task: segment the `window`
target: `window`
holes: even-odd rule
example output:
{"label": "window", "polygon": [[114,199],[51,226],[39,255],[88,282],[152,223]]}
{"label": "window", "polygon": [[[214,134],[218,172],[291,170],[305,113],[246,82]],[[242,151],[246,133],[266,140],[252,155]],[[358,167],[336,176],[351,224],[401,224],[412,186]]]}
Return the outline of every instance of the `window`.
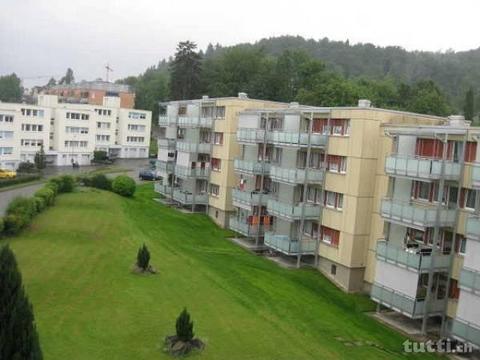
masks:
{"label": "window", "polygon": [[306,221],[304,227],[304,234],[310,237],[314,238],[318,238],[319,232],[319,225],[317,221]]}
{"label": "window", "polygon": [[187,113],[187,107],[185,106],[180,106],[178,110],[178,114],[179,116],[184,115],[188,114]]}
{"label": "window", "polygon": [[465,255],[466,251],[467,242],[465,237],[459,234],[458,233],[456,237],[455,248],[455,252],[461,255]]}
{"label": "window", "polygon": [[210,184],[210,191],[209,191],[212,196],[219,196],[219,192],[220,188],[219,185],[214,184]]}
{"label": "window", "polygon": [[136,112],[130,111],[128,114],[128,118],[133,119],[144,119],[146,118],[146,114],[141,112]]}
{"label": "window", "polygon": [[65,132],[67,133],[82,134],[87,134],[89,133],[89,129],[85,127],[72,127],[68,126],[65,128]]}
{"label": "window", "polygon": [[13,121],[14,116],[10,115],[2,114],[0,114],[0,122],[12,123]]}
{"label": "window", "polygon": [[214,114],[214,107],[212,106],[202,106],[201,109],[201,117],[204,118],[212,118]]}
{"label": "window", "polygon": [[89,120],[89,114],[80,113],[68,112],[66,113],[66,117],[67,119],[78,120]]}
{"label": "window", "polygon": [[31,124],[22,124],[22,128],[21,126],[22,131],[30,131],[39,132],[43,131],[43,125]]}
{"label": "window", "polygon": [[22,108],[21,111],[22,115],[25,116],[40,117],[44,117],[44,110]]}
{"label": "window", "polygon": [[110,135],[96,135],[96,140],[99,141],[106,142],[110,141]]}
{"label": "window", "polygon": [[460,201],[460,207],[466,209],[470,210],[474,210],[475,209],[476,191],[471,189],[462,188],[461,192]]}
{"label": "window", "polygon": [[134,131],[145,132],[146,126],[144,125],[128,124],[128,130]]}
{"label": "window", "polygon": [[64,144],[65,147],[70,147],[74,148],[79,147],[87,147],[88,143],[87,141],[65,141]]}
{"label": "window", "polygon": [[321,198],[322,190],[323,189],[311,186],[308,186],[307,191],[307,202],[310,202],[318,204],[321,202]]}
{"label": "window", "polygon": [[343,208],[343,194],[335,192],[329,191],[325,191],[325,194],[324,205],[329,208],[333,208],[338,210],[342,210]]}
{"label": "window", "polygon": [[9,155],[13,153],[13,147],[0,147],[0,155]]}
{"label": "window", "polygon": [[344,156],[331,155],[327,155],[327,170],[331,172],[340,173],[346,173],[346,157]]}
{"label": "window", "polygon": [[452,278],[451,277],[450,281],[449,298],[454,300],[458,300],[459,298],[460,290],[458,286],[458,281]]}
{"label": "window", "polygon": [[127,136],[127,142],[144,142],[145,138],[144,137],[132,136]]}
{"label": "window", "polygon": [[466,143],[465,156],[465,162],[473,162],[476,160],[477,146],[477,142],[470,142],[470,141]]}
{"label": "window", "polygon": [[212,170],[216,171],[220,171],[221,169],[221,159],[217,158],[212,158],[211,161]]}
{"label": "window", "polygon": [[214,134],[214,144],[217,145],[223,145],[223,134],[224,133],[216,132]]}
{"label": "window", "polygon": [[21,139],[21,146],[28,147],[38,147],[42,145],[43,144],[43,140],[39,139]]}
{"label": "window", "polygon": [[0,131],[0,139],[9,139],[13,138],[13,131]]}
{"label": "window", "polygon": [[225,106],[219,106],[217,107],[216,108],[216,117],[217,119],[221,119],[225,118]]}
{"label": "window", "polygon": [[323,242],[334,247],[338,247],[339,245],[340,236],[340,232],[337,230],[324,226],[322,226],[321,229],[321,238],[322,242]]}
{"label": "window", "polygon": [[350,130],[350,120],[346,119],[332,119],[330,120],[331,128],[331,134],[334,135],[341,136],[345,136],[349,134]]}
{"label": "window", "polygon": [[336,275],[337,271],[337,266],[334,264],[332,264],[331,267],[331,275]]}
{"label": "window", "polygon": [[111,125],[109,122],[97,122],[97,128],[102,129],[110,129]]}

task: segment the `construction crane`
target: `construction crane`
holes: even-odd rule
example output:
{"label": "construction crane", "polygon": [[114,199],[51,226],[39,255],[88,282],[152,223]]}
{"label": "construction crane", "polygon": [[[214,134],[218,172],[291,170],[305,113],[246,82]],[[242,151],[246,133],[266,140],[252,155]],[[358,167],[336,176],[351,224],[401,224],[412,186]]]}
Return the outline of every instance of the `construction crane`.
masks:
{"label": "construction crane", "polygon": [[110,67],[111,66],[107,63],[105,67],[106,71],[106,82],[109,82],[109,73],[115,71]]}

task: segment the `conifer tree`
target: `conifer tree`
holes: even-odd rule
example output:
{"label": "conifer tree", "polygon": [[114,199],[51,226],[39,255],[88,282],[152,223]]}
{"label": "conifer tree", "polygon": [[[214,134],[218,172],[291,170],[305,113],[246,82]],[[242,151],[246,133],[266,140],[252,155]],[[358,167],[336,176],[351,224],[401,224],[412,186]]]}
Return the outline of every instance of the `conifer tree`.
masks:
{"label": "conifer tree", "polygon": [[142,269],[145,270],[148,268],[150,259],[150,254],[148,249],[145,244],[143,246],[139,248],[137,255],[137,266]]}
{"label": "conifer tree", "polygon": [[179,316],[176,321],[176,334],[178,339],[185,342],[190,341],[192,340],[194,336],[193,327],[193,321],[190,320],[190,315],[185,307],[184,309]]}
{"label": "conifer tree", "polygon": [[18,269],[16,260],[14,255],[8,246],[3,246],[0,250],[0,359],[17,359],[42,360],[42,354],[35,325],[32,306],[27,297],[23,288],[21,275]]}

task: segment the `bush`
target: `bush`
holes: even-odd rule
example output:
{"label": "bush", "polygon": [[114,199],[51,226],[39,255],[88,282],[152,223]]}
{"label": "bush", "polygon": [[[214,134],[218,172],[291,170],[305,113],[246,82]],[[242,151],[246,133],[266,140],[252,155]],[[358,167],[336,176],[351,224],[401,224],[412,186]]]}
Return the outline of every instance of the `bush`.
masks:
{"label": "bush", "polygon": [[66,175],[64,175],[59,177],[50,179],[49,182],[50,184],[54,184],[56,185],[57,193],[65,193],[72,192],[74,188],[75,184],[75,180],[72,176]]}
{"label": "bush", "polygon": [[49,189],[53,191],[55,197],[58,194],[59,186],[55,181],[50,180],[50,181],[45,184],[44,188],[45,188]]}
{"label": "bush", "polygon": [[6,213],[8,215],[12,214],[16,215],[20,215],[27,225],[31,220],[37,213],[37,209],[35,201],[33,198],[17,197],[11,201],[7,208]]}
{"label": "bush", "polygon": [[186,342],[190,341],[192,340],[194,336],[193,327],[193,321],[190,320],[190,315],[187,311],[185,307],[184,309],[179,316],[176,321],[176,335],[181,341]]}
{"label": "bush", "polygon": [[36,191],[34,195],[36,197],[41,198],[44,200],[45,206],[49,206],[54,204],[55,197],[55,193],[51,186],[44,186],[44,187]]}
{"label": "bush", "polygon": [[36,207],[36,212],[39,213],[43,211],[46,207],[47,205],[45,199],[41,197],[36,197],[36,196],[32,199],[34,199]]}
{"label": "bush", "polygon": [[106,151],[97,150],[99,151],[94,151],[94,157],[93,161],[95,162],[100,161],[104,161],[108,159],[108,156]]}
{"label": "bush", "polygon": [[148,249],[144,244],[143,246],[139,248],[137,255],[137,266],[143,270],[147,270],[149,265],[150,258],[150,254]]}
{"label": "bush", "polygon": [[112,184],[112,188],[113,192],[123,196],[129,197],[133,196],[134,193],[136,189],[136,185],[134,180],[130,177],[123,175],[119,175],[113,180]]}
{"label": "bush", "polygon": [[37,170],[34,163],[28,162],[22,162],[18,165],[17,172],[20,173],[35,173]]}
{"label": "bush", "polygon": [[19,233],[23,226],[23,223],[21,219],[18,215],[11,214],[4,217],[4,233],[8,235],[15,235]]}
{"label": "bush", "polygon": [[38,180],[40,179],[40,175],[23,175],[13,178],[5,179],[1,179],[0,182],[0,188],[14,185],[28,182]]}
{"label": "bush", "polygon": [[112,181],[106,175],[102,174],[99,174],[95,175],[89,179],[89,186],[100,189],[107,190],[112,190]]}
{"label": "bush", "polygon": [[0,218],[0,237],[3,232],[4,230],[4,219],[2,218]]}

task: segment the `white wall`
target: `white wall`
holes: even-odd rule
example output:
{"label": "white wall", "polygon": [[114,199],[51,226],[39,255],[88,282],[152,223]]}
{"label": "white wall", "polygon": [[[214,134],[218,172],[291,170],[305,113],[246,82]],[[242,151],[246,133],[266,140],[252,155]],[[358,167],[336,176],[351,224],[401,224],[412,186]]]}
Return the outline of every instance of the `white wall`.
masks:
{"label": "white wall", "polygon": [[300,126],[300,115],[290,115],[286,114],[284,120],[284,131],[286,131],[299,132]]}
{"label": "white wall", "polygon": [[480,327],[480,297],[473,294],[465,290],[461,290],[458,304],[457,313],[457,317],[464,320],[475,324]]}
{"label": "white wall", "polygon": [[466,249],[466,254],[464,258],[464,266],[471,269],[478,271],[480,271],[480,242],[472,240],[467,240]]}
{"label": "white wall", "polygon": [[416,137],[414,136],[400,135],[398,138],[398,146],[397,153],[400,154],[409,155],[413,155],[415,154],[416,144]]}
{"label": "white wall", "polygon": [[418,273],[413,272],[382,261],[377,261],[376,263],[375,282],[384,286],[391,288],[411,297],[416,298],[418,280],[419,276]]}
{"label": "white wall", "polygon": [[252,114],[240,113],[238,123],[238,127],[241,128],[258,128],[260,124],[260,115],[258,114]]}

